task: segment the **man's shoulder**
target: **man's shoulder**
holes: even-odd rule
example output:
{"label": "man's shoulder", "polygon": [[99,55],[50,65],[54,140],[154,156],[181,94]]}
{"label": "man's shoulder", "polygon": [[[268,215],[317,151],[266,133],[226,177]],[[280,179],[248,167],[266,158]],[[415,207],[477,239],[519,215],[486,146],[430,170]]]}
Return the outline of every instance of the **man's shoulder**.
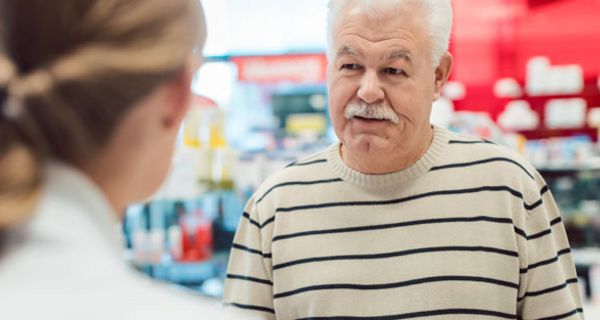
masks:
{"label": "man's shoulder", "polygon": [[467,173],[482,178],[487,177],[486,183],[506,183],[511,185],[520,186],[520,192],[527,194],[539,194],[539,189],[546,185],[543,179],[534,166],[527,161],[524,156],[504,145],[487,140],[462,134],[451,133],[447,150],[446,155],[436,169],[452,168],[454,172]]}
{"label": "man's shoulder", "polygon": [[498,162],[509,162],[524,168],[529,172],[532,173],[536,170],[521,154],[500,143],[493,142],[489,140],[458,133],[451,133],[449,138],[448,159],[453,159],[447,161],[479,162],[483,161]]}
{"label": "man's shoulder", "polygon": [[334,146],[333,145],[291,163],[270,175],[260,186],[254,195],[259,199],[272,192],[273,190],[281,187],[297,185],[308,185],[321,181],[331,179],[335,179],[335,173],[329,164],[328,154]]}

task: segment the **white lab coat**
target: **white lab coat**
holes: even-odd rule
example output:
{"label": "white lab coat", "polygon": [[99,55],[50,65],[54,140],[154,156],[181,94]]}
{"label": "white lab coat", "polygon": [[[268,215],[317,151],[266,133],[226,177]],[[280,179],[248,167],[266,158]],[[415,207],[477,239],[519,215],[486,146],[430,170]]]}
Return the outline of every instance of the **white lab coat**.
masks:
{"label": "white lab coat", "polygon": [[48,165],[45,188],[39,207],[28,224],[9,238],[10,242],[0,258],[0,320],[33,319],[144,319],[245,319],[220,308],[217,302],[148,279],[131,268],[124,263],[117,224],[118,220],[103,193],[85,176],[74,169],[65,165],[54,163]]}

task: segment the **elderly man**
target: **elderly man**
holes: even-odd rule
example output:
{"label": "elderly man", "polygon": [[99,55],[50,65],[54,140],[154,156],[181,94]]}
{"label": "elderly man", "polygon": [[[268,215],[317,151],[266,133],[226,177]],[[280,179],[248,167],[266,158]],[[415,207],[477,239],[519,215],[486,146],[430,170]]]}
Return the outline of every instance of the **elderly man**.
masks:
{"label": "elderly man", "polygon": [[224,303],[262,315],[266,319],[405,319],[434,317],[438,319],[583,319],[576,276],[565,231],[554,200],[539,173],[512,151],[479,139],[455,134],[429,124],[432,102],[437,99],[451,69],[452,57],[447,51],[452,18],[450,0],[331,0],[329,6],[329,55],[328,84],[331,119],[340,143],[289,166],[268,179],[249,202],[235,238],[228,271]]}

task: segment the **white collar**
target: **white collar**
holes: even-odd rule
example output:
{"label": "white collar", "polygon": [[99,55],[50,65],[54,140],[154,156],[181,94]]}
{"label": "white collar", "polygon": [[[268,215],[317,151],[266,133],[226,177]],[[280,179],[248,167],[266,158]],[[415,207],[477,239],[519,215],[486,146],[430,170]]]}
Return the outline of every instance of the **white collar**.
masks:
{"label": "white collar", "polygon": [[38,212],[39,217],[34,217],[33,225],[37,224],[35,220],[40,220],[45,229],[53,226],[68,230],[69,219],[89,221],[89,231],[96,233],[113,249],[115,254],[121,255],[122,249],[122,239],[117,229],[119,219],[102,190],[86,175],[74,167],[60,162],[49,162],[46,166],[44,179],[45,183],[43,195]]}

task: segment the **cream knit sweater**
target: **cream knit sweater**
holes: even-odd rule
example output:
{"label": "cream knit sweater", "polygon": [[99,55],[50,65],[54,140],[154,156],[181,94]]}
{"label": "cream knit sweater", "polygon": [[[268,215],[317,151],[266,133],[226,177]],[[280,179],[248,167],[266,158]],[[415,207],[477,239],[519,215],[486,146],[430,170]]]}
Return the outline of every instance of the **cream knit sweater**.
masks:
{"label": "cream knit sweater", "polygon": [[502,147],[475,138],[457,135],[444,129],[435,128],[434,140],[425,155],[416,163],[400,172],[383,175],[365,175],[352,170],[340,159],[338,144],[288,167],[268,179],[248,203],[236,235],[230,259],[224,300],[226,304],[258,314],[267,319],[583,319],[576,275],[563,224],[553,197],[538,172],[517,155]]}

